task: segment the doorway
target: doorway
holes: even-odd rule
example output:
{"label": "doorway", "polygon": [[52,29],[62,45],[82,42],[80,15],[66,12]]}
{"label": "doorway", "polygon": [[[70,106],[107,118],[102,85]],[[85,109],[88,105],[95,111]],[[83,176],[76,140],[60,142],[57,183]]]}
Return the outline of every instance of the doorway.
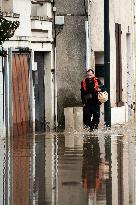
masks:
{"label": "doorway", "polygon": [[39,132],[40,131],[44,131],[45,129],[45,92],[44,75],[44,52],[34,52],[34,60],[37,65],[37,69],[38,70],[34,71],[34,88],[35,106],[35,131]]}

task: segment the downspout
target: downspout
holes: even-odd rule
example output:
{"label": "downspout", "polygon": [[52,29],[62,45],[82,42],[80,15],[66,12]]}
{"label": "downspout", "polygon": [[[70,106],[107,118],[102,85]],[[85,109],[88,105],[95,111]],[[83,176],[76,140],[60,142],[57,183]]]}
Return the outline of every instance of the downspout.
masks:
{"label": "downspout", "polygon": [[[136,53],[136,32],[135,34],[136,30],[136,23],[135,25],[136,19],[136,0],[134,0],[133,3],[133,18],[134,32],[134,57]],[[136,94],[134,94],[134,100],[133,104],[134,114],[134,121],[136,118]],[[134,83],[134,93],[136,93],[136,78],[135,76]],[[134,63],[135,67],[134,73],[136,73],[136,56],[134,59]]]}
{"label": "downspout", "polygon": [[85,13],[87,20],[85,22],[85,26],[86,40],[86,57],[85,68],[87,71],[90,67],[90,34],[89,36],[90,32],[89,34],[90,27],[89,24],[90,20],[89,17],[90,19],[90,10],[89,6],[90,8],[89,4],[89,0],[87,0],[87,7],[86,4],[86,0],[84,0],[84,5]]}
{"label": "downspout", "polygon": [[56,72],[56,46],[54,49],[54,70],[55,68],[54,75],[54,108],[55,114],[54,112],[55,126],[55,130],[57,131],[58,122],[57,119],[57,87]]}
{"label": "downspout", "polygon": [[104,115],[105,123],[106,127],[111,127],[111,111],[110,94],[110,31],[109,22],[110,24],[109,12],[110,0],[104,0],[104,81],[105,87],[108,93],[108,100],[104,105]]}
{"label": "downspout", "polygon": [[[55,131],[57,131],[58,122],[57,119],[57,87],[56,72],[56,34],[55,19],[55,11],[53,11],[53,25],[54,39],[54,119]],[[55,0],[53,0],[53,8],[55,8]]]}
{"label": "downspout", "polygon": [[[53,23],[54,39],[54,119],[55,127],[55,131],[57,131],[58,122],[57,119],[58,119],[57,116],[57,86],[56,71],[56,35],[57,37],[56,33],[55,18],[55,10],[53,14],[54,14],[53,20],[54,24]],[[58,205],[58,176],[57,169],[58,163],[56,158],[54,166],[55,168],[55,175],[54,184],[56,188],[55,187],[54,194],[54,204]],[[58,151],[58,142],[57,138],[54,138],[54,153],[55,155]],[[53,7],[55,7],[55,0],[53,0]]]}
{"label": "downspout", "polygon": [[86,67],[85,67],[87,71],[90,67],[89,56],[89,28],[88,21],[85,21],[85,25],[86,39]]}
{"label": "downspout", "polygon": [[[94,63],[94,56],[93,51],[91,47],[92,46],[91,43],[91,8],[92,10],[91,6],[91,2],[90,0],[84,0],[85,13],[87,20],[86,19],[85,24],[86,40],[86,69],[92,68],[93,70],[95,66]],[[87,7],[86,5],[85,1],[86,2],[87,1]]]}

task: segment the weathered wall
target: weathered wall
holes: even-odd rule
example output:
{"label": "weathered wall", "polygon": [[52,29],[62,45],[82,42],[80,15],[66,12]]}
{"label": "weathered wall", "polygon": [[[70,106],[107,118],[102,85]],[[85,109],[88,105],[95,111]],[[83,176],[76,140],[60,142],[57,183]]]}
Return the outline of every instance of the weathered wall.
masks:
{"label": "weathered wall", "polygon": [[[110,20],[111,18],[110,25],[111,47],[111,76],[115,76],[113,80],[113,78],[111,78],[111,91],[113,94],[111,97],[113,107],[117,105],[115,103],[116,97],[115,99],[116,93],[116,88],[115,90],[116,84],[116,54],[115,35],[115,23],[117,23],[121,24],[121,29],[122,33],[121,38],[121,43],[122,49],[121,47],[122,59],[122,71],[123,69],[122,76],[122,85],[123,89],[122,91],[123,101],[126,102],[128,101],[128,96],[127,96],[129,91],[127,89],[127,80],[128,76],[127,67],[127,37],[126,39],[127,33],[131,32],[130,33],[131,37],[131,48],[130,52],[131,64],[131,76],[135,75],[134,74],[134,69],[133,54],[134,56],[133,45],[134,38],[133,33],[133,25],[134,27],[133,20],[133,5],[131,0],[127,1],[128,0],[121,0],[120,2],[116,0],[112,2],[111,1],[110,10]],[[132,77],[132,82],[134,83],[133,79]],[[134,90],[130,91],[133,92],[134,92]]]}
{"label": "weathered wall", "polygon": [[[75,0],[77,1],[69,0],[70,1],[62,0],[57,0],[55,3],[57,10],[56,15],[64,15],[65,19],[65,22],[63,28],[59,34],[57,35],[56,42],[56,60],[57,58],[56,67],[57,84],[58,98],[58,121],[59,125],[64,123],[64,107],[74,106],[79,105],[81,104],[80,93],[80,84],[85,68],[85,22],[86,18],[85,13],[84,4],[82,0]],[[67,14],[71,14],[72,15],[67,15]]]}
{"label": "weathered wall", "polygon": [[[126,1],[128,0],[112,0],[114,1],[110,1],[110,63],[111,79],[110,83],[111,89],[111,105],[113,109],[117,106],[116,103],[116,50],[115,27],[115,23],[121,24],[121,32],[122,30],[121,39],[121,45],[122,65],[122,97],[124,104],[126,107],[124,110],[124,116],[127,111],[128,101],[132,103],[133,105],[134,97],[134,82],[135,70],[134,47],[134,12],[133,14],[134,5],[132,0]],[[91,13],[90,21],[91,27],[90,25],[91,33],[91,40],[92,50],[95,51],[103,51],[104,49],[104,1],[102,0],[95,0],[90,3]],[[127,42],[127,38],[128,34],[130,35],[129,56],[128,58],[127,54],[128,56],[127,49],[128,49]],[[131,86],[128,87],[129,81],[132,81]],[[128,62],[130,64],[129,73],[128,70]],[[118,111],[119,113],[120,111],[121,107]]]}

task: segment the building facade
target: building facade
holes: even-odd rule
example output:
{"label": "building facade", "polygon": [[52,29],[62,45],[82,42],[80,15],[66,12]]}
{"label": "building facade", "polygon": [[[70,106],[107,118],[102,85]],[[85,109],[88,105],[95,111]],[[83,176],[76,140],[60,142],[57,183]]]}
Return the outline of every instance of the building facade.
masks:
{"label": "building facade", "polygon": [[64,126],[64,108],[68,107],[72,107],[81,105],[80,90],[80,85],[82,76],[83,77],[85,70],[85,66],[86,51],[85,47],[86,43],[85,22],[87,18],[86,11],[86,5],[84,1],[80,0],[74,0],[76,1],[68,0],[70,1],[64,0],[58,0],[53,2],[56,9],[55,16],[64,19],[64,23],[61,27],[56,23],[55,27],[56,29],[56,63],[57,95],[57,103],[58,109],[57,116],[58,126]]}
{"label": "building facade", "polygon": [[[81,106],[80,93],[80,83],[85,70],[89,67],[94,68],[97,77],[104,81],[104,0],[96,1],[83,1],[82,3],[78,1],[72,5],[72,2],[60,1],[55,1],[56,11],[55,16],[64,16],[64,24],[57,34],[56,39],[56,64],[57,86],[58,116],[58,123],[62,124],[64,115],[63,108],[77,106]],[[111,117],[111,124],[124,123],[135,118],[135,22],[135,5],[134,1],[122,1],[118,2],[114,1],[110,2],[109,14],[110,18],[109,26],[110,32],[110,83]],[[104,107],[102,104],[101,109],[101,122],[104,123]],[[82,18],[82,23],[78,21]],[[72,23],[73,27],[69,25]],[[76,20],[77,17],[78,23]]]}
{"label": "building facade", "polygon": [[[134,21],[134,9],[135,5],[133,1],[126,1],[110,1],[109,11],[110,19],[109,25],[110,35],[110,85],[111,91],[110,89],[111,101],[111,123],[121,123],[126,122],[133,119],[135,115],[135,50]],[[95,66],[96,75],[103,78],[104,74],[104,1],[102,0],[98,1],[97,0],[90,2],[89,7],[90,12],[89,17],[90,41],[91,65]]]}
{"label": "building facade", "polygon": [[[37,130],[53,129],[56,126],[64,127],[64,108],[71,107],[82,106],[80,95],[80,85],[82,78],[85,74],[86,69],[90,67],[95,69],[95,74],[103,80],[104,74],[104,1],[100,0],[90,1],[92,2],[78,0],[74,1],[54,0],[11,0],[7,1],[1,0],[0,3],[2,16],[8,20],[19,21],[20,25],[16,31],[14,37],[3,43],[3,49],[7,50],[8,54],[0,63],[1,93],[2,97],[0,102],[2,110],[6,109],[1,114],[0,119],[9,125],[9,127],[16,123],[20,123],[30,117],[31,125]],[[135,51],[135,5],[134,1],[121,1],[119,2],[114,1],[110,2],[110,68],[111,74],[110,78],[111,96],[111,118],[112,123],[122,123],[134,118],[135,114]],[[21,115],[25,109],[25,115]],[[16,86],[19,90],[15,90]],[[104,113],[102,107],[102,114]]]}
{"label": "building facade", "polygon": [[53,129],[54,127],[54,60],[53,37],[52,27],[53,23],[52,5],[51,1],[43,1],[33,0],[35,1],[27,0],[13,0],[5,1],[1,0],[1,15],[8,20],[15,21],[19,21],[20,24],[13,37],[3,43],[3,47],[7,52],[8,54],[4,61],[4,70],[3,77],[5,85],[5,92],[3,88],[3,97],[6,109],[5,116],[5,124],[7,123],[10,128],[15,124],[21,123],[26,121],[30,121],[31,125],[38,131],[45,130],[47,127]]}

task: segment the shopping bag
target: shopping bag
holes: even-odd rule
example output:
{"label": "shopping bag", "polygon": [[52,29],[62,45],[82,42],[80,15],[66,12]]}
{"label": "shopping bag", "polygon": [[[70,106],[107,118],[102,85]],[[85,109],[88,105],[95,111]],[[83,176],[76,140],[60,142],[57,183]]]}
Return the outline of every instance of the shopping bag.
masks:
{"label": "shopping bag", "polygon": [[99,92],[98,95],[98,99],[101,103],[105,103],[108,99],[108,95],[107,91],[103,91],[105,92]]}

